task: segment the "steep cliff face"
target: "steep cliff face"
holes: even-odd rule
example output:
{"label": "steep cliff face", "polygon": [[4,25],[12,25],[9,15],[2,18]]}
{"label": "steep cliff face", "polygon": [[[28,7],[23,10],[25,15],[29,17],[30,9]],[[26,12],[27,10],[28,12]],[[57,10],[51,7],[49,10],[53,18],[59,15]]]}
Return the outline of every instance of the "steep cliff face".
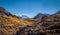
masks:
{"label": "steep cliff face", "polygon": [[[38,22],[32,24],[32,26],[29,26],[22,28],[18,31],[17,31],[16,35],[60,35],[60,15],[59,17],[60,13],[59,15],[60,11],[59,13],[57,13],[52,16],[43,16],[40,21],[36,21]],[[58,14],[58,15],[57,16],[57,14]]]}

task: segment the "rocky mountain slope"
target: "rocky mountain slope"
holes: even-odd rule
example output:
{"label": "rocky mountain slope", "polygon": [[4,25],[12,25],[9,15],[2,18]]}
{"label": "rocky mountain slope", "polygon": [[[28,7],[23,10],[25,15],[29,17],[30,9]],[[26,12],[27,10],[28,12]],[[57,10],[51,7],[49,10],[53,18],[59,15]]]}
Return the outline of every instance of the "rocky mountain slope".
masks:
{"label": "rocky mountain slope", "polygon": [[32,26],[27,26],[22,28],[16,32],[16,35],[60,35],[60,11],[54,14],[55,15],[48,16],[44,16],[38,21],[32,24]]}
{"label": "rocky mountain slope", "polygon": [[5,9],[2,7],[0,7],[0,35],[14,35],[19,28],[24,27],[27,25],[31,25],[33,23],[31,22],[27,22],[29,21],[22,20],[18,17],[10,13]]}

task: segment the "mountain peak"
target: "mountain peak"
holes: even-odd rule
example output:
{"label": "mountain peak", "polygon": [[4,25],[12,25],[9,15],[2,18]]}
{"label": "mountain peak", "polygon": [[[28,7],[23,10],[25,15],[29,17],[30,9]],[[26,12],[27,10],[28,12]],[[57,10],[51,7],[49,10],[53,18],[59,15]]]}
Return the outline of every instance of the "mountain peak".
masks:
{"label": "mountain peak", "polygon": [[23,15],[18,17],[22,18],[20,19],[26,19],[30,17]]}
{"label": "mountain peak", "polygon": [[0,12],[5,11],[5,8],[1,7],[0,8]]}
{"label": "mountain peak", "polygon": [[58,11],[58,12],[52,15],[53,16],[60,16],[60,11]]}
{"label": "mountain peak", "polygon": [[8,12],[5,8],[1,7],[0,8],[0,15],[11,16],[12,14]]}
{"label": "mountain peak", "polygon": [[35,19],[39,19],[43,17],[41,16],[46,16],[44,15],[49,16],[49,14],[38,13],[34,18]]}
{"label": "mountain peak", "polygon": [[0,8],[1,9],[5,10],[5,8],[1,7]]}
{"label": "mountain peak", "polygon": [[59,14],[60,12],[59,10],[56,14]]}

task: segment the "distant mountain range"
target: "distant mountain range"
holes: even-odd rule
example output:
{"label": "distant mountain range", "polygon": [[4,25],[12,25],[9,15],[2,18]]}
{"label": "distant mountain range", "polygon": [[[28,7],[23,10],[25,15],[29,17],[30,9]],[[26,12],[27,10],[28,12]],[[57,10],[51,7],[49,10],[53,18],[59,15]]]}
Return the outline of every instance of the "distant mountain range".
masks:
{"label": "distant mountain range", "polygon": [[17,16],[21,19],[25,19],[30,18],[28,16],[24,15],[20,16]]}

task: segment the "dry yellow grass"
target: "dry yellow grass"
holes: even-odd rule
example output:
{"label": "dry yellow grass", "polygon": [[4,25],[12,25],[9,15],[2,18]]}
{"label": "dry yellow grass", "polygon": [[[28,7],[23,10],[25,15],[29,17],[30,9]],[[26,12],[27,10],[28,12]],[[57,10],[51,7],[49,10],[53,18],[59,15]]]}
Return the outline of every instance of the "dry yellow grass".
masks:
{"label": "dry yellow grass", "polygon": [[4,16],[0,15],[0,35],[12,35],[19,29],[17,28],[23,27],[27,25],[32,25],[32,22],[30,22],[23,20],[19,19],[16,17],[8,16]]}
{"label": "dry yellow grass", "polygon": [[19,19],[15,17],[9,16],[8,18],[13,21],[19,22],[20,23],[24,25],[32,25],[32,22],[27,22],[29,21]]}

